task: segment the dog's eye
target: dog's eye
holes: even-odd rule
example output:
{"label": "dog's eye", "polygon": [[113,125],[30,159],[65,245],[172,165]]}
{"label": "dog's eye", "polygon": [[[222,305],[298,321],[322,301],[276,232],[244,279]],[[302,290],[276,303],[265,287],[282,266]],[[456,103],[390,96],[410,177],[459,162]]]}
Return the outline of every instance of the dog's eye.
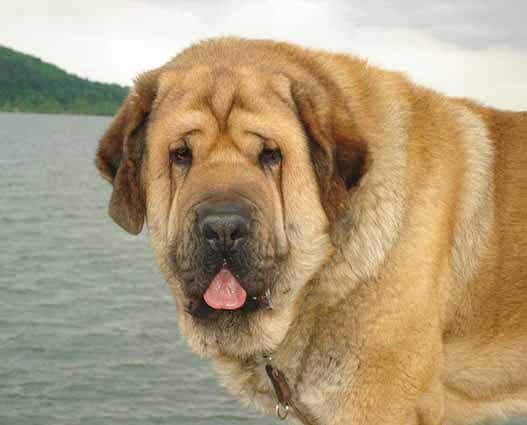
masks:
{"label": "dog's eye", "polygon": [[264,148],[260,154],[259,156],[259,160],[262,165],[267,166],[271,166],[278,165],[281,161],[282,157],[281,152],[279,149],[274,149]]}
{"label": "dog's eye", "polygon": [[189,148],[185,146],[172,150],[171,155],[171,159],[173,163],[177,165],[184,166],[190,165],[192,158],[191,152]]}

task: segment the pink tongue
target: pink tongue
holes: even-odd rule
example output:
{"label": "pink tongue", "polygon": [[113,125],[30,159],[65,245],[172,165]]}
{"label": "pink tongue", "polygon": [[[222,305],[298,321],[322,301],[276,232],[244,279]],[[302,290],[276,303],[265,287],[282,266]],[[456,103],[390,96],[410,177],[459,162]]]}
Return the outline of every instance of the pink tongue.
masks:
{"label": "pink tongue", "polygon": [[245,291],[231,272],[226,269],[222,269],[215,277],[204,294],[204,301],[212,308],[217,309],[234,310],[240,308],[245,302],[247,295]]}

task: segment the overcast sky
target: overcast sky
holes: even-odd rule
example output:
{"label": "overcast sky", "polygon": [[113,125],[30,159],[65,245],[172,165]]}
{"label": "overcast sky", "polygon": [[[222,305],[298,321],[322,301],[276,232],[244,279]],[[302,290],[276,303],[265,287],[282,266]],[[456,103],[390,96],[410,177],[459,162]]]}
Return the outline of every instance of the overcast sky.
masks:
{"label": "overcast sky", "polygon": [[2,2],[0,14],[0,44],[38,56],[83,77],[101,81],[130,85],[134,76],[140,72],[160,65],[188,45],[201,39],[224,35],[282,39],[309,46],[350,53],[368,58],[372,63],[405,72],[416,81],[451,95],[471,97],[490,105],[527,111],[527,0],[400,0],[396,1],[380,0],[165,0],[14,0]]}

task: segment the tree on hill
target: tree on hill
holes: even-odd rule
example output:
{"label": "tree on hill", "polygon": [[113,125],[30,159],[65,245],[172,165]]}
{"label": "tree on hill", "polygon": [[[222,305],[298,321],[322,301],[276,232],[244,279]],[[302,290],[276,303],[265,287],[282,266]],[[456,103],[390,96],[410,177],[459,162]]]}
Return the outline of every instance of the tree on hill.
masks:
{"label": "tree on hill", "polygon": [[36,57],[24,54],[5,47],[0,46],[0,111],[42,112],[51,113],[69,113],[110,115],[114,114],[128,93],[128,88],[115,84],[108,84],[90,81],[68,73],[56,66],[45,62]]}

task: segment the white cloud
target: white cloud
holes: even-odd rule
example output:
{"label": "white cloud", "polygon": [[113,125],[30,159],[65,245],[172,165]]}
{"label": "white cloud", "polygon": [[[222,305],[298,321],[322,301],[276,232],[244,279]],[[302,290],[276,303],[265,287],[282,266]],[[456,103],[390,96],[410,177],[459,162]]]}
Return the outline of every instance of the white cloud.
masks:
{"label": "white cloud", "polygon": [[492,47],[474,50],[464,48],[438,40],[423,32],[399,29],[385,30],[381,28],[368,28],[357,32],[357,47],[354,52],[367,58],[370,62],[390,69],[403,71],[415,81],[452,96],[469,97],[491,106],[520,110],[527,110],[527,50],[503,47]]}
{"label": "white cloud", "polygon": [[[223,2],[191,1],[101,0],[88,2],[21,0],[3,5],[0,24],[3,29],[2,44],[39,56],[81,76],[97,80],[129,84],[137,73],[160,65],[188,45],[201,39],[222,35],[232,35],[289,40],[308,46],[355,53],[368,58],[373,63],[405,72],[416,81],[453,96],[468,96],[488,104],[504,108],[527,109],[527,46],[518,45],[519,38],[504,44],[502,27],[494,29],[501,36],[494,47],[490,38],[485,48],[469,49],[463,41],[472,34],[480,40],[487,27],[481,23],[481,12],[478,19],[463,21],[451,4],[437,3],[433,6],[417,6],[409,0],[399,9],[384,1],[378,0],[366,7],[367,2],[324,2],[309,0],[295,0],[227,1]],[[443,23],[445,16],[452,16],[452,23]]]}

